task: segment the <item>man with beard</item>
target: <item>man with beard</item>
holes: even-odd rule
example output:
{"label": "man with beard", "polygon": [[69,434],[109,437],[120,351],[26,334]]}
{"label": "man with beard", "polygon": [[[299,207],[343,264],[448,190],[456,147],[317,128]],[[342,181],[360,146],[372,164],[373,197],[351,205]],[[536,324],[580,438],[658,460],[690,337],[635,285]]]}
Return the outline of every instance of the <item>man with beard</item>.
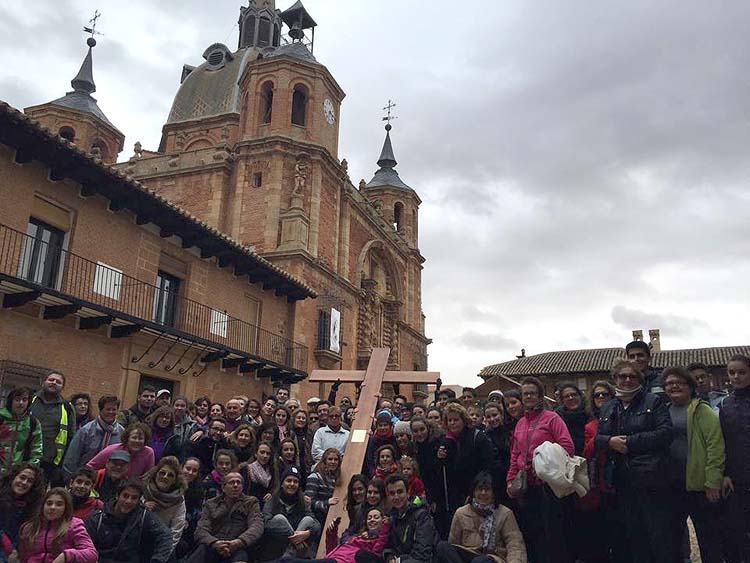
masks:
{"label": "man with beard", "polygon": [[130,455],[127,451],[121,450],[114,450],[111,454],[104,468],[97,471],[94,483],[94,487],[100,499],[106,503],[114,498],[120,486],[126,482],[128,478],[130,459]]}
{"label": "man with beard", "polygon": [[71,404],[62,397],[62,391],[65,385],[65,375],[57,371],[50,371],[43,382],[41,390],[34,396],[30,409],[30,414],[39,421],[42,431],[43,452],[40,466],[44,472],[48,482],[53,486],[61,485],[63,480],[60,467],[63,461],[65,453],[74,436],[76,424],[75,412]]}
{"label": "man with beard", "polygon": [[145,422],[146,418],[153,412],[155,403],[156,396],[154,387],[150,385],[145,385],[140,391],[137,402],[131,407],[121,412],[118,416],[118,420],[124,428],[135,422]]}

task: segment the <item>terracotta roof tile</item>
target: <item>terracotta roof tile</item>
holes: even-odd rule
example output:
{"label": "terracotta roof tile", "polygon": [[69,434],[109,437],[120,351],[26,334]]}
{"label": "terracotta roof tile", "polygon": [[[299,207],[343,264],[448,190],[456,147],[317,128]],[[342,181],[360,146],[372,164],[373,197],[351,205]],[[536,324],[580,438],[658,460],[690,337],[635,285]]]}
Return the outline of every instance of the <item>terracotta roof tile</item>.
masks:
{"label": "terracotta roof tile", "polygon": [[[532,375],[568,375],[607,372],[618,359],[625,358],[625,348],[605,348],[603,349],[591,349],[548,352],[484,367],[480,372],[479,376],[485,379],[498,375],[514,377]],[[750,355],[750,346],[732,346],[673,350],[664,350],[653,354],[652,365],[657,368],[663,368],[674,365],[685,366],[694,362],[703,362],[709,367],[724,367],[731,356],[738,354]]]}

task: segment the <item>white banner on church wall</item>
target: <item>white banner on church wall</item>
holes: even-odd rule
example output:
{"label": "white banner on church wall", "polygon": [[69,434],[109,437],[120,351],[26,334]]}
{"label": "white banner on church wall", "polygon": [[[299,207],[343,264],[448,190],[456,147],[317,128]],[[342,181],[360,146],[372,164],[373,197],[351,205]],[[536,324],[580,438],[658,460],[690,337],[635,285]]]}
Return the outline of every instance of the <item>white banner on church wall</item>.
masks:
{"label": "white banner on church wall", "polygon": [[340,352],[340,344],[339,340],[340,328],[340,312],[332,307],[330,318],[330,344],[329,349],[333,352],[339,354]]}

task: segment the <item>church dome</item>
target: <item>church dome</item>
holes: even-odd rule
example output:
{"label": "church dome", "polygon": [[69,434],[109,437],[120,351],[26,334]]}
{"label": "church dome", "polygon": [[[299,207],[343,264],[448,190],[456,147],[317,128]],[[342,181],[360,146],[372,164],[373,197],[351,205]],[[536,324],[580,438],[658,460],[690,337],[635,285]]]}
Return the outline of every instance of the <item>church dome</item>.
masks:
{"label": "church dome", "polygon": [[208,47],[203,54],[205,62],[194,68],[185,65],[183,72],[184,79],[175,97],[167,120],[167,124],[204,118],[229,113],[239,113],[240,95],[238,83],[247,63],[260,57],[267,58],[287,56],[309,62],[318,63],[307,47],[299,43],[262,47],[245,47],[233,53],[224,45],[216,43]]}
{"label": "church dome", "polygon": [[203,118],[228,113],[237,113],[239,109],[239,90],[238,83],[246,62],[255,50],[251,48],[241,49],[234,53],[230,52],[226,46],[214,44],[204,51],[205,62],[193,69],[187,66],[182,73],[187,73],[174,99],[168,118],[166,123],[172,123]]}

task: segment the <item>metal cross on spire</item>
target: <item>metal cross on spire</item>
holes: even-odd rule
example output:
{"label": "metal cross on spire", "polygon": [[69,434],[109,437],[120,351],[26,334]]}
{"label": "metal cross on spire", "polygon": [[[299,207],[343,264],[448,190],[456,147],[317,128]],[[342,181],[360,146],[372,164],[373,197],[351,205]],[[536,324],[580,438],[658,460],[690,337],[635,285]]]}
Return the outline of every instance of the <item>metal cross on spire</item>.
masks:
{"label": "metal cross on spire", "polygon": [[388,103],[385,107],[381,108],[388,113],[382,120],[387,122],[386,129],[390,130],[391,126],[390,121],[397,118],[397,116],[392,116],[391,110],[397,106],[389,98]]}
{"label": "metal cross on spire", "polygon": [[97,21],[101,15],[99,11],[95,10],[94,16],[89,20],[91,27],[84,26],[83,29],[85,32],[91,34],[92,39],[96,35],[101,35],[101,33],[96,31],[96,27]]}

